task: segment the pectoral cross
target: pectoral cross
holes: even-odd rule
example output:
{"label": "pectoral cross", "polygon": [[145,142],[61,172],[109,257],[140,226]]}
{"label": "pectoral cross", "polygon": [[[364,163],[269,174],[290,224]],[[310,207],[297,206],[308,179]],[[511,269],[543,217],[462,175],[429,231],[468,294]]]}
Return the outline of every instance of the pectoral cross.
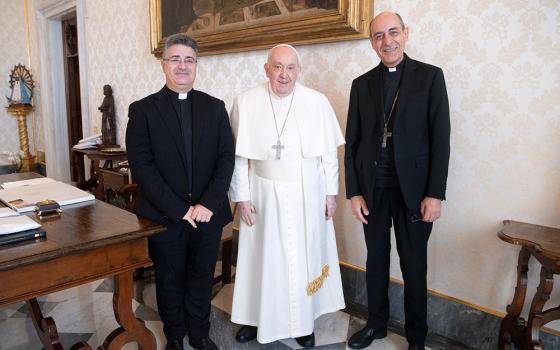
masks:
{"label": "pectoral cross", "polygon": [[276,152],[276,159],[279,160],[281,156],[281,151],[286,147],[281,144],[280,139],[278,139],[276,144],[272,146],[273,150],[274,148]]}
{"label": "pectoral cross", "polygon": [[388,137],[392,137],[392,132],[388,132],[387,125],[384,126],[383,135],[382,148],[386,148],[387,146],[387,139]]}

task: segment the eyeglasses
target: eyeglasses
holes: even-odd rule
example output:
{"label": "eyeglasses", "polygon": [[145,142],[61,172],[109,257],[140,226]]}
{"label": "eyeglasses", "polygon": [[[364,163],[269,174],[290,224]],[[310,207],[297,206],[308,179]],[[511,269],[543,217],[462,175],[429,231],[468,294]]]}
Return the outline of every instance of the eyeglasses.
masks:
{"label": "eyeglasses", "polygon": [[164,58],[161,60],[170,62],[170,64],[174,65],[178,65],[182,62],[186,64],[187,65],[191,65],[196,63],[197,61],[197,59],[193,57],[189,56],[182,58],[179,56],[172,56],[168,58]]}

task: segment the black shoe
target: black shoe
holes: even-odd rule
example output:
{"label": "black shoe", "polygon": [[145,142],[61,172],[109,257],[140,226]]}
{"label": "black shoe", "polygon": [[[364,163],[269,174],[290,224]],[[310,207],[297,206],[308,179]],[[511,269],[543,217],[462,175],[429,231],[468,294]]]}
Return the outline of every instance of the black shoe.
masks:
{"label": "black shoe", "polygon": [[424,344],[409,344],[408,350],[425,350],[425,348]]}
{"label": "black shoe", "polygon": [[352,335],[348,341],[348,347],[355,349],[362,349],[367,347],[371,344],[374,339],[379,339],[387,337],[387,330],[383,329],[377,330],[367,326]]}
{"label": "black shoe", "polygon": [[192,347],[197,350],[218,350],[218,348],[214,342],[208,337],[204,337],[206,338],[196,339],[189,339],[189,345]]}
{"label": "black shoe", "polygon": [[305,348],[311,348],[315,346],[315,337],[313,332],[309,335],[298,337],[295,338],[296,342],[301,346]]}
{"label": "black shoe", "polygon": [[243,343],[248,342],[255,339],[257,336],[257,328],[258,327],[245,325],[240,328],[235,337],[238,342]]}
{"label": "black shoe", "polygon": [[174,340],[168,341],[166,345],[165,350],[183,350],[183,341],[182,339],[180,340]]}

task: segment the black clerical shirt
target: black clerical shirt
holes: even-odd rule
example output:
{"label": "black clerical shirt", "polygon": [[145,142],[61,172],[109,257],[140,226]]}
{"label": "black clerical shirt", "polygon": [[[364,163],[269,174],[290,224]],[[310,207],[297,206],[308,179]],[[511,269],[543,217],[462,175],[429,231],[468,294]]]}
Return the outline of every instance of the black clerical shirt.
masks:
{"label": "black clerical shirt", "polygon": [[[407,57],[404,57],[402,61],[397,65],[395,70],[389,68],[381,64],[382,72],[382,79],[381,84],[383,91],[383,99],[384,123],[387,123],[388,132],[392,133],[395,120],[396,105],[391,116],[391,109],[397,92],[399,88],[404,66]],[[386,148],[381,148],[380,157],[377,163],[376,183],[375,184],[376,187],[386,188],[399,187],[394,158],[393,137],[387,137]]]}
{"label": "black clerical shirt", "polygon": [[166,90],[170,97],[180,125],[182,138],[184,143],[184,147],[187,159],[187,174],[188,188],[189,192],[192,191],[193,173],[192,165],[193,161],[193,123],[192,100],[192,89],[187,93],[187,97],[184,99],[179,99],[179,94],[166,87]]}

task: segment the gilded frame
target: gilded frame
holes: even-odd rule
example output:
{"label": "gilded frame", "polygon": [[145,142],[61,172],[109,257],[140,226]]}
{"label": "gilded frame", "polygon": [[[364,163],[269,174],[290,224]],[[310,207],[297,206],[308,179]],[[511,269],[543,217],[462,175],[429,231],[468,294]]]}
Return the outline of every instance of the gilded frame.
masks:
{"label": "gilded frame", "polygon": [[[369,34],[368,26],[373,7],[373,0],[338,0],[338,10],[332,10],[327,14],[321,14],[316,16],[284,18],[272,19],[265,23],[258,23],[237,25],[236,29],[226,29],[211,31],[207,30],[203,33],[192,32],[187,34],[194,38],[199,43],[199,56],[246,51],[257,49],[268,48],[279,43],[288,43],[296,45],[338,41],[363,38],[367,38]],[[162,0],[150,0],[150,19],[151,51],[156,57],[161,58],[162,50],[165,39],[162,35],[162,4]]]}

